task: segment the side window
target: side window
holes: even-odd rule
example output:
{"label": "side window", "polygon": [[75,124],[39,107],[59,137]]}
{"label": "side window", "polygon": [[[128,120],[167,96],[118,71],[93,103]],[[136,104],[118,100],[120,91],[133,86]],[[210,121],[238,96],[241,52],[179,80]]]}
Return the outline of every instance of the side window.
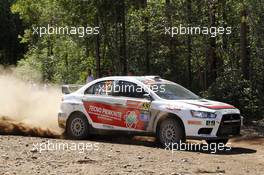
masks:
{"label": "side window", "polygon": [[84,94],[88,94],[101,95],[112,95],[113,87],[113,81],[111,80],[107,80],[109,81],[105,81],[99,82],[89,87],[85,90]]}
{"label": "side window", "polygon": [[84,94],[93,94],[94,85],[93,85],[89,87],[85,90]]}
{"label": "side window", "polygon": [[118,92],[118,96],[130,97],[139,98],[144,98],[143,95],[144,93],[145,95],[145,92],[143,88],[134,83],[126,81],[119,81],[118,84],[118,88],[115,89],[115,94],[117,90]]}

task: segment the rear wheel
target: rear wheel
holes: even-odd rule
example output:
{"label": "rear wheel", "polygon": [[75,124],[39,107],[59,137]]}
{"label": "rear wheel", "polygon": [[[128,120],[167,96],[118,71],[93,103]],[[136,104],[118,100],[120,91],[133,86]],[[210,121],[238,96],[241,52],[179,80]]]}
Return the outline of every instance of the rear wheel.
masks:
{"label": "rear wheel", "polygon": [[228,141],[228,139],[216,139],[214,140],[206,140],[207,144],[210,144],[208,145],[212,144],[219,145],[219,144],[226,145]]}
{"label": "rear wheel", "polygon": [[179,121],[175,119],[170,118],[166,118],[168,119],[163,120],[159,127],[157,135],[158,135],[158,138],[162,146],[166,147],[171,146],[175,143],[179,143],[181,140],[181,142],[185,142],[185,138],[184,129]]}
{"label": "rear wheel", "polygon": [[76,140],[83,139],[84,139],[88,137],[89,133],[89,124],[87,119],[83,114],[79,113],[75,114],[72,114],[74,115],[70,117],[67,123],[66,129],[66,133],[69,138],[74,139],[78,139]]}

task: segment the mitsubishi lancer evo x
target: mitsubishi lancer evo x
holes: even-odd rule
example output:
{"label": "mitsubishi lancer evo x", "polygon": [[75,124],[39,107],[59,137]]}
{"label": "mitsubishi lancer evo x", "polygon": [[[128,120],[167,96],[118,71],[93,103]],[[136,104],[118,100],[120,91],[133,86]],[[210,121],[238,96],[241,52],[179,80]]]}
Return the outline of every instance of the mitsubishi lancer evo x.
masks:
{"label": "mitsubishi lancer evo x", "polygon": [[238,109],[231,105],[224,103],[203,99],[181,86],[173,82],[162,79],[158,76],[115,76],[97,79],[83,86],[75,92],[70,93],[64,85],[63,91],[64,93],[60,110],[58,114],[58,120],[59,126],[65,130],[66,136],[73,139],[83,139],[92,134],[116,132],[131,135],[149,135],[156,136],[160,143],[164,146],[168,143],[176,143],[185,141],[187,138],[204,140],[208,143],[221,143],[226,144],[229,138],[240,135],[240,130],[242,123],[242,118]]}

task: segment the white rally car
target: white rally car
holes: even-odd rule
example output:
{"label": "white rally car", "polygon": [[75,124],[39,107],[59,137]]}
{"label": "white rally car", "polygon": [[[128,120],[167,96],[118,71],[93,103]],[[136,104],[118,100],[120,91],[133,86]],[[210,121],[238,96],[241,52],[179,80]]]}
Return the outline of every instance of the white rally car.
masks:
{"label": "white rally car", "polygon": [[157,76],[116,76],[97,79],[85,85],[76,91],[63,96],[61,107],[58,116],[59,127],[64,128],[67,136],[74,139],[83,139],[92,134],[99,133],[111,133],[113,132],[136,135],[149,135],[156,136],[160,142],[164,146],[169,143],[176,143],[180,141],[185,141],[186,138],[206,140],[209,143],[226,143],[230,137],[240,135],[240,130],[242,122],[242,118],[240,115],[240,111],[233,106],[224,103],[203,99],[181,86],[173,82],[162,79]]}

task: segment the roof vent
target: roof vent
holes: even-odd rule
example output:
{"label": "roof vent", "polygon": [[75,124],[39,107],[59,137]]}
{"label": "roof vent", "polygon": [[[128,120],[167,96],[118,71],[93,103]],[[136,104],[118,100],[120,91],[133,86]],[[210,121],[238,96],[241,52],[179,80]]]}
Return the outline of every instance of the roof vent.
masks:
{"label": "roof vent", "polygon": [[156,81],[160,81],[161,77],[159,76],[155,76],[152,78]]}

